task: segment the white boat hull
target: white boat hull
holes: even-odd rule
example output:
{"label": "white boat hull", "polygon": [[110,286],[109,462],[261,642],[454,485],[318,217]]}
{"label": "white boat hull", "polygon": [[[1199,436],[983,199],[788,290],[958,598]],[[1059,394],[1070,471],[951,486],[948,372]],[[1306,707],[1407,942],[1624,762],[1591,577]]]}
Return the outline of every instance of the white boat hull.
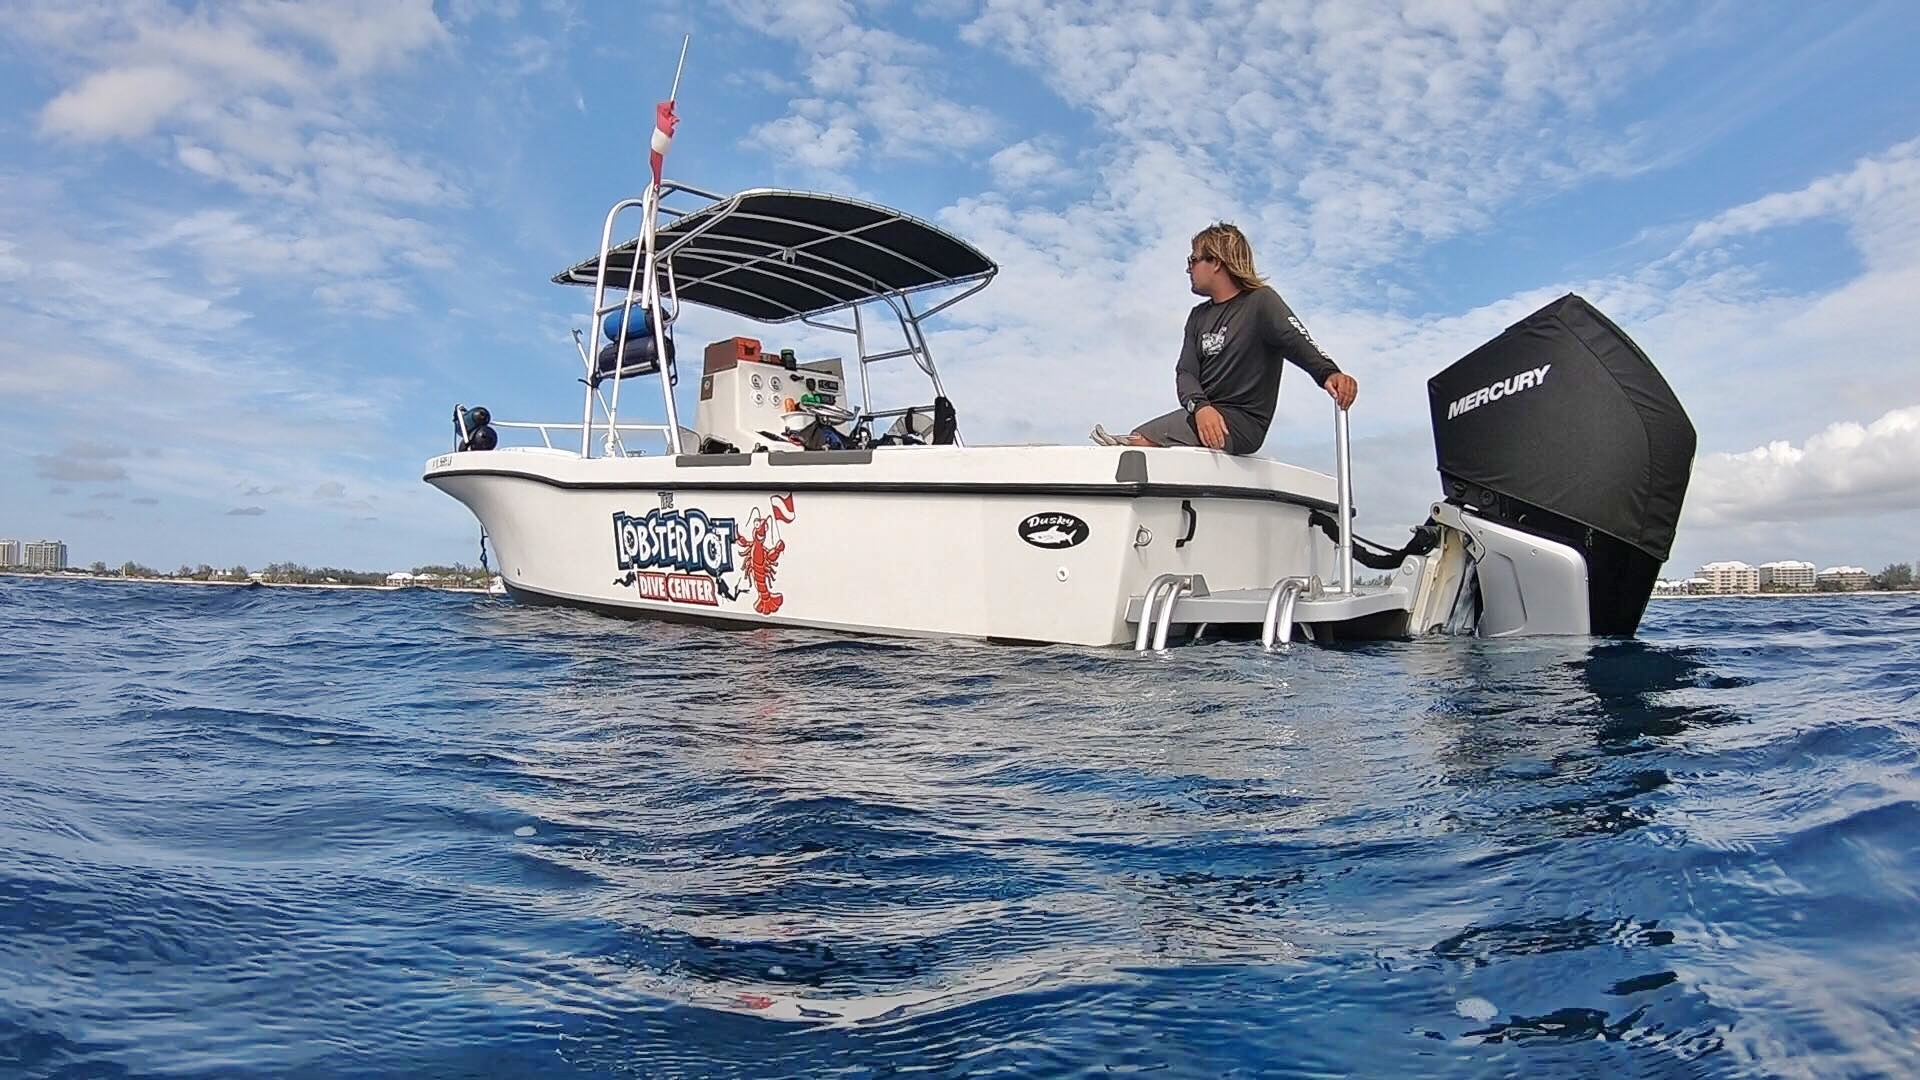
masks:
{"label": "white boat hull", "polygon": [[1089,447],[905,447],[856,452],[582,458],[565,452],[501,450],[444,455],[429,462],[424,478],[468,507],[488,533],[504,583],[517,598],[643,616],[748,626],[781,625],[867,633],[1103,646],[1133,641],[1127,604],[1161,574],[1200,574],[1213,589],[1268,588],[1284,576],[1334,577],[1335,546],[1307,520],[1311,509],[1334,505],[1333,478],[1281,463],[1196,450]]}

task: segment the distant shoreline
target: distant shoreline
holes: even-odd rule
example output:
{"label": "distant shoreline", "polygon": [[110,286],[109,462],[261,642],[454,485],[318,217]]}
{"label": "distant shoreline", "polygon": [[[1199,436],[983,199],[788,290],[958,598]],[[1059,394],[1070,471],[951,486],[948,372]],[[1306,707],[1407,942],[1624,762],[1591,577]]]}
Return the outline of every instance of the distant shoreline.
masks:
{"label": "distant shoreline", "polygon": [[388,592],[427,591],[487,594],[488,590],[483,587],[460,586],[416,585],[401,586],[378,584],[316,583],[216,580],[203,580],[188,578],[134,577],[130,578],[111,575],[78,574],[9,570],[0,570],[0,576],[66,581],[121,583],[148,583],[201,586],[317,589],[328,590],[358,590]]}
{"label": "distant shoreline", "polygon": [[1887,596],[1920,595],[1920,589],[1900,590],[1868,590],[1826,592],[1816,591],[1760,593],[1653,594],[1650,600],[1763,599],[1767,600],[1778,599],[1841,598],[1861,596]]}

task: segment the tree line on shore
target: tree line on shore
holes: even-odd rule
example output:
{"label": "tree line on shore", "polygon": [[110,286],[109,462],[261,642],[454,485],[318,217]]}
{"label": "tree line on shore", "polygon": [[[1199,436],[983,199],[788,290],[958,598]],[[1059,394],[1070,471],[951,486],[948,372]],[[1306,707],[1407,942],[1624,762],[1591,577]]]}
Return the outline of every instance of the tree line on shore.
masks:
{"label": "tree line on shore", "polygon": [[1878,574],[1873,576],[1870,583],[1873,588],[1881,590],[1908,590],[1914,588],[1914,572],[1911,564],[1903,562],[1889,565]]}
{"label": "tree line on shore", "polygon": [[[87,568],[93,575],[161,580],[246,581],[256,577],[266,584],[289,584],[386,585],[390,574],[386,571],[363,571],[331,567],[311,567],[291,562],[272,563],[255,572],[244,565],[217,568],[205,563],[194,566],[183,564],[175,571],[165,572],[129,560],[116,568],[109,567],[104,561],[95,561]],[[483,588],[490,583],[493,574],[485,569],[456,562],[450,565],[431,565],[416,567],[408,572],[417,583],[437,586]]]}

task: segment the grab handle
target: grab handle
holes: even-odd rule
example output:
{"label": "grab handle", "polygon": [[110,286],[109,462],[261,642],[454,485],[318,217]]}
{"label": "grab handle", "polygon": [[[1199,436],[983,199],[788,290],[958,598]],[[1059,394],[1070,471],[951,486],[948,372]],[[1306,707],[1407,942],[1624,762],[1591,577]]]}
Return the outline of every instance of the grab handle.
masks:
{"label": "grab handle", "polygon": [[1350,594],[1354,592],[1352,541],[1352,487],[1348,416],[1348,411],[1335,402],[1336,474],[1339,538],[1337,542],[1336,560],[1339,576],[1339,587],[1333,591]]}

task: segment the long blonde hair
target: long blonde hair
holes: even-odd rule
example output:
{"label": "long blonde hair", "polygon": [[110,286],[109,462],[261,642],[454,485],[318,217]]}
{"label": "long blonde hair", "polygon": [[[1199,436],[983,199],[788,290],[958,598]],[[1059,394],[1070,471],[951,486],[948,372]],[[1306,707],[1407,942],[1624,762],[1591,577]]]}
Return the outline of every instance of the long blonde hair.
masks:
{"label": "long blonde hair", "polygon": [[1222,221],[1208,226],[1192,237],[1193,253],[1199,257],[1212,259],[1220,265],[1241,290],[1258,289],[1266,284],[1256,271],[1251,247],[1243,233],[1233,224]]}

